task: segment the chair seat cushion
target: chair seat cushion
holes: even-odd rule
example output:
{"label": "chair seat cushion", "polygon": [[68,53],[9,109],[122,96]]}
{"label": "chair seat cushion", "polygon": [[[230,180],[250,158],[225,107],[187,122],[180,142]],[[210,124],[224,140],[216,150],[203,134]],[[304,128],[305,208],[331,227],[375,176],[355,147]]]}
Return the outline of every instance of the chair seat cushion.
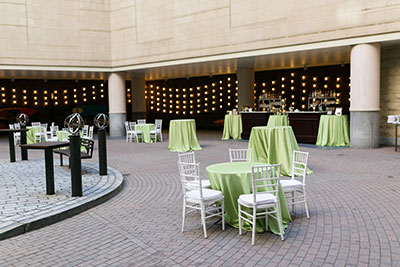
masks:
{"label": "chair seat cushion", "polygon": [[275,196],[269,193],[257,193],[256,196],[256,203],[254,203],[253,194],[246,194],[240,195],[239,200],[240,203],[248,206],[257,205],[272,204],[276,202],[277,200]]}
{"label": "chair seat cushion", "polygon": [[[209,180],[201,180],[202,186],[202,188],[206,188],[210,189],[211,188],[211,184],[210,184]],[[194,186],[194,187],[198,186],[198,182],[196,181],[192,181],[187,184],[190,186]]]}
{"label": "chair seat cushion", "polygon": [[203,194],[203,198],[201,199],[200,196],[200,191],[198,190],[193,190],[186,193],[186,197],[190,199],[200,200],[208,201],[216,199],[215,200],[221,199],[223,197],[222,192],[216,190],[208,189],[204,189],[202,190]]}
{"label": "chair seat cushion", "polygon": [[48,136],[47,141],[50,142],[58,142],[58,138],[57,137],[53,137],[49,138]]}
{"label": "chair seat cushion", "polygon": [[298,188],[303,186],[303,183],[299,181],[292,179],[288,180],[280,180],[280,184],[281,184],[283,190],[294,189]]}

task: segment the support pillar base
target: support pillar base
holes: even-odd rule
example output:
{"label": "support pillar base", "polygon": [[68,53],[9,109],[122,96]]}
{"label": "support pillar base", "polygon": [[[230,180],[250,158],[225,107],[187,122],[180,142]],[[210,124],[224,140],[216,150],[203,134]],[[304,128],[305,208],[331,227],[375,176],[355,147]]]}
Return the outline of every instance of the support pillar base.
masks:
{"label": "support pillar base", "polygon": [[126,118],[126,113],[111,113],[109,114],[110,126],[110,135],[111,137],[124,136],[125,134],[125,125],[124,125]]}
{"label": "support pillar base", "polygon": [[351,111],[350,116],[350,139],[351,147],[356,148],[375,148],[379,147],[379,111]]}

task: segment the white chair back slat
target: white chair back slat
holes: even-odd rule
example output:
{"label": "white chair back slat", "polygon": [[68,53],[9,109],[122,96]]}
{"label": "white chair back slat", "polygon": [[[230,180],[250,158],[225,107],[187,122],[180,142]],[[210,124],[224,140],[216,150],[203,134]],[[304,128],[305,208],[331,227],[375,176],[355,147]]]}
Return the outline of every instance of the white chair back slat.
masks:
{"label": "white chair back slat", "polygon": [[89,125],[84,125],[82,129],[82,137],[88,138],[89,132]]}
{"label": "white chair back slat", "polygon": [[93,140],[94,130],[94,126],[90,126],[89,128],[88,137],[89,139]]}
{"label": "white chair back slat", "polygon": [[179,162],[178,160],[178,165],[181,179],[182,183],[182,188],[185,196],[187,192],[194,190],[199,190],[201,200],[203,198],[203,194],[202,187],[199,170],[199,163],[191,163]]}
{"label": "white chair back slat", "polygon": [[125,128],[126,132],[130,131],[131,130],[130,125],[131,124],[127,121],[125,121]]}
{"label": "white chair back slat", "polygon": [[41,123],[39,122],[33,122],[31,123],[32,127],[40,127],[41,125]]}
{"label": "white chair back slat", "polygon": [[303,179],[303,184],[305,184],[305,180],[307,168],[308,154],[310,153],[306,152],[298,151],[294,150],[293,152],[292,161],[292,179],[295,179],[296,175],[297,176]]}
{"label": "white chair back slat", "polygon": [[131,130],[136,130],[136,122],[129,122],[130,131]]}
{"label": "white chair back slat", "polygon": [[137,122],[137,124],[146,124],[146,119],[138,119]]}
{"label": "white chair back slat", "polygon": [[269,193],[275,196],[278,202],[279,200],[278,194],[279,190],[279,182],[280,178],[281,164],[271,164],[273,165],[252,166],[252,180],[253,200],[256,204],[256,194]]}
{"label": "white chair back slat", "polygon": [[195,156],[194,152],[192,151],[190,152],[178,153],[178,158],[179,162],[188,163],[196,163]]}
{"label": "white chair back slat", "polygon": [[161,130],[162,128],[162,119],[157,119],[156,118],[155,123],[156,130]]}
{"label": "white chair back slat", "polygon": [[230,162],[250,162],[252,158],[252,149],[229,149]]}
{"label": "white chair back slat", "polygon": [[45,128],[45,131],[47,131],[48,125],[48,123],[41,123],[40,126],[41,127]]}

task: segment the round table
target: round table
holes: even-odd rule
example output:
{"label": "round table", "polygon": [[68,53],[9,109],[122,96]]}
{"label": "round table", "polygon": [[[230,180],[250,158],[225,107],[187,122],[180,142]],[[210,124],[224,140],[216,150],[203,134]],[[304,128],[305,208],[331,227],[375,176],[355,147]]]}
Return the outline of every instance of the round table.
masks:
{"label": "round table", "polygon": [[233,139],[237,139],[235,140],[241,139],[242,127],[242,122],[241,115],[239,114],[237,115],[225,115],[224,122],[224,126],[222,140],[229,140],[231,136],[232,138]]}
{"label": "round table", "polygon": [[345,146],[350,146],[349,135],[349,127],[347,115],[338,116],[334,115],[322,115],[320,118],[317,140],[316,145],[319,146],[334,146],[338,147]]}
{"label": "round table", "polygon": [[270,117],[269,115],[267,126],[271,127],[280,126],[289,126],[289,120],[288,115],[271,115]]}
{"label": "round table", "polygon": [[[208,166],[206,169],[212,188],[220,191],[223,193],[224,197],[225,218],[227,223],[236,228],[239,228],[238,213],[238,204],[237,202],[240,195],[252,193],[252,178],[251,176],[252,170],[251,166],[258,166],[266,163],[248,162],[229,162],[227,163],[221,163]],[[283,230],[291,220],[290,214],[287,207],[286,199],[282,190],[280,190],[279,195],[280,206],[281,216],[282,214]],[[269,230],[275,234],[279,234],[279,227],[277,221],[270,217],[269,220]],[[258,219],[256,225],[256,232],[265,232],[265,219]],[[249,231],[251,230],[251,225],[244,220],[242,228]]]}
{"label": "round table", "polygon": [[[293,150],[299,150],[297,142],[291,126],[278,126],[274,127],[264,126],[252,127],[248,147],[252,149],[252,161],[257,162],[264,162],[270,164],[282,164],[281,171],[281,175],[287,176],[291,176]],[[312,173],[309,169],[306,174]]]}
{"label": "round table", "polygon": [[176,152],[185,152],[193,150],[199,150],[203,149],[199,145],[196,133],[196,123],[194,119],[181,119],[177,120],[171,120],[169,128],[169,143],[168,150]]}
{"label": "round table", "polygon": [[140,131],[142,131],[143,138],[143,142],[148,143],[153,143],[150,136],[150,131],[155,129],[155,124],[147,123],[145,124],[136,124],[135,126],[135,130]]}

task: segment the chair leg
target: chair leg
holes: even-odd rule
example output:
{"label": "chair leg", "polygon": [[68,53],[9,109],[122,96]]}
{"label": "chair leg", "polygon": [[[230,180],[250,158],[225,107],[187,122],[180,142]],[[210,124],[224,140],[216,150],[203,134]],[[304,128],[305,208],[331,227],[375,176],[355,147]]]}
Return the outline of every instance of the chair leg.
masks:
{"label": "chair leg", "polygon": [[205,204],[203,203],[201,203],[201,219],[203,227],[204,234],[204,238],[207,238],[206,224],[205,217]]}
{"label": "chair leg", "polygon": [[256,222],[256,213],[257,211],[255,206],[253,206],[253,211],[252,226],[252,244],[253,246],[255,242],[255,238]]}
{"label": "chair leg", "polygon": [[163,142],[162,133],[160,133],[160,141]]}
{"label": "chair leg", "polygon": [[294,197],[295,192],[293,191],[291,192],[292,198],[291,197],[292,207],[292,212],[295,213],[295,210]]}
{"label": "chair leg", "polygon": [[279,206],[279,202],[276,203],[276,209],[275,207],[276,212],[276,216],[278,220],[278,223],[280,231],[281,240],[283,241],[284,239],[283,232],[282,223],[281,214]]}
{"label": "chair leg", "polygon": [[309,213],[308,206],[306,198],[306,193],[304,185],[303,187],[303,193],[305,206],[307,218],[310,219]]}
{"label": "chair leg", "polygon": [[239,235],[242,235],[242,219],[241,215],[242,217],[241,210],[241,206],[238,202],[238,207],[239,223]]}
{"label": "chair leg", "polygon": [[221,204],[222,214],[221,218],[222,216],[222,230],[225,230],[225,226],[224,211],[224,199],[222,199]]}
{"label": "chair leg", "polygon": [[[268,215],[269,214],[265,214],[265,230],[268,231],[268,221],[269,217],[268,219]],[[266,209],[266,213],[268,212],[268,209]]]}
{"label": "chair leg", "polygon": [[182,223],[182,232],[184,232],[185,219],[186,207],[186,199],[184,199],[183,202],[183,208]]}

